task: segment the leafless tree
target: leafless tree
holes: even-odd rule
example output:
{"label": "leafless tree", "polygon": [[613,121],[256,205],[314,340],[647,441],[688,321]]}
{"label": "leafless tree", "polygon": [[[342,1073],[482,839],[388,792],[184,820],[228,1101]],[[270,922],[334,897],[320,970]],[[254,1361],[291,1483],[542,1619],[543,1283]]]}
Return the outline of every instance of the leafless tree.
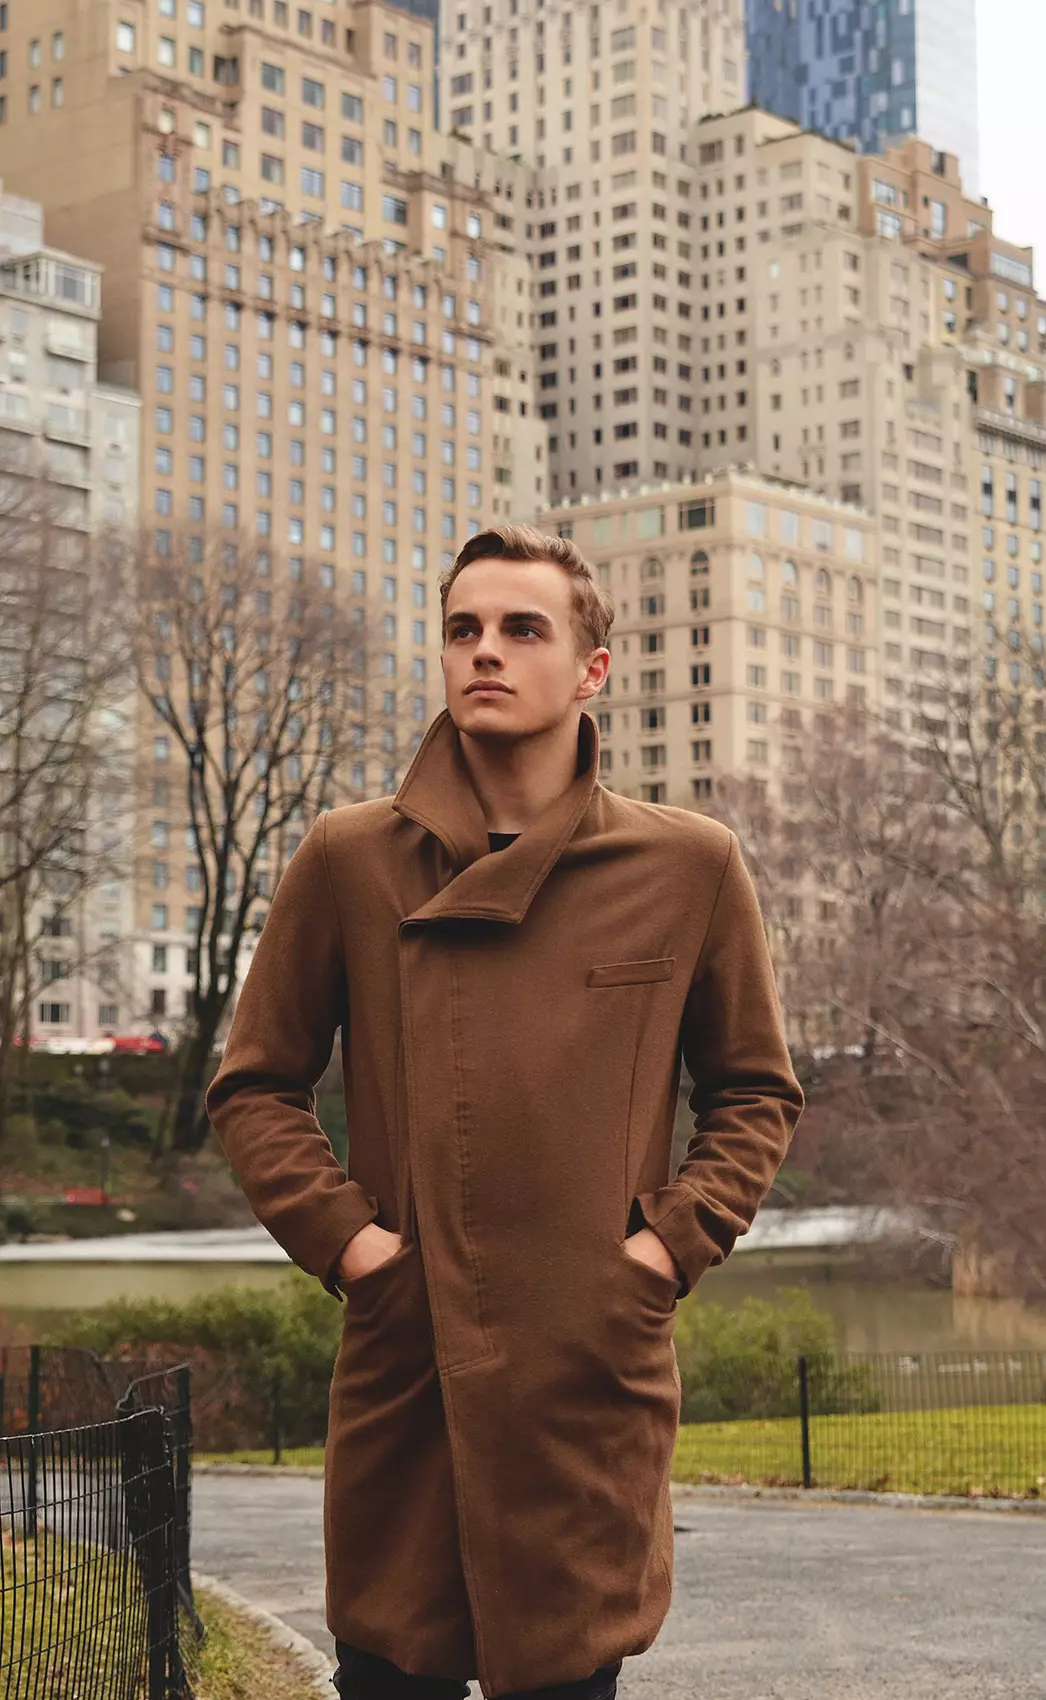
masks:
{"label": "leafless tree", "polygon": [[32,440],[21,443],[0,443],[0,1133],[3,1126],[16,1042],[28,1046],[32,1002],[41,985],[41,944],[68,934],[68,941],[46,953],[70,976],[83,970],[90,949],[81,924],[85,893],[117,870],[123,846],[99,824],[118,815],[112,806],[127,780],[121,711],[133,689],[126,638],[120,620],[126,554],[118,537],[87,534],[86,493],[55,478]]}
{"label": "leafless tree", "polygon": [[[142,553],[135,648],[138,679],[155,731],[173,745],[170,831],[172,843],[184,832],[189,854],[186,870],[191,988],[178,1037],[178,1083],[162,1138],[175,1151],[197,1150],[208,1132],[202,1101],[212,1054],[235,995],[238,974],[288,857],[319,812],[348,797],[349,765],[375,756],[394,766],[402,750],[406,717],[402,681],[381,671],[390,650],[365,606],[336,596],[320,562],[291,566],[243,539],[216,534],[201,547],[186,537],[167,558]],[[151,758],[152,737],[142,737],[143,755]]]}
{"label": "leafless tree", "polygon": [[1046,1291],[1046,822],[1042,658],[1030,653],[1020,691],[970,685],[970,673],[957,673],[946,692],[946,709],[931,726],[920,716],[917,740],[871,718],[818,716],[819,732],[807,736],[786,804],[772,804],[743,784],[722,782],[714,808],[738,830],[753,868],[777,957],[787,1018],[811,1088],[793,1159],[813,1176],[813,1198],[890,1203],[920,1210],[927,1229],[962,1258],[1002,1268],[1012,1289]]}

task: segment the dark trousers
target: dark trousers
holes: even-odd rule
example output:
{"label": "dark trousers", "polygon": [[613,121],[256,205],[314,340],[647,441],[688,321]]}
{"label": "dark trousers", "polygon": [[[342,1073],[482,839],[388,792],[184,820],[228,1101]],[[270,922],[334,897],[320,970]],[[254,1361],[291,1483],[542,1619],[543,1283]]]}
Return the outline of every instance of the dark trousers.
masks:
{"label": "dark trousers", "polygon": [[[469,1691],[467,1683],[458,1679],[411,1675],[383,1658],[336,1641],[336,1653],[339,1663],[332,1681],[341,1700],[464,1700]],[[496,1697],[496,1700],[615,1700],[622,1661],[619,1660],[584,1679]]]}

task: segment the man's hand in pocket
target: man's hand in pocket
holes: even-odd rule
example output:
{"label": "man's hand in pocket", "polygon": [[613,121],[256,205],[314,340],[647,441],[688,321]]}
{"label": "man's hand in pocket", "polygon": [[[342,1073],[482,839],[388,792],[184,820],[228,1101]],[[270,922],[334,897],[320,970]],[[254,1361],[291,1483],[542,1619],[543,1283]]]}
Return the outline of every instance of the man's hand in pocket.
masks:
{"label": "man's hand in pocket", "polygon": [[356,1278],[368,1273],[390,1259],[402,1246],[402,1235],[382,1228],[372,1221],[358,1231],[346,1245],[339,1260],[336,1280],[339,1285],[344,1286]]}
{"label": "man's hand in pocket", "polygon": [[682,1280],[681,1273],[671,1253],[660,1238],[652,1229],[644,1228],[626,1239],[624,1243],[626,1253],[641,1262],[645,1263],[678,1284]]}

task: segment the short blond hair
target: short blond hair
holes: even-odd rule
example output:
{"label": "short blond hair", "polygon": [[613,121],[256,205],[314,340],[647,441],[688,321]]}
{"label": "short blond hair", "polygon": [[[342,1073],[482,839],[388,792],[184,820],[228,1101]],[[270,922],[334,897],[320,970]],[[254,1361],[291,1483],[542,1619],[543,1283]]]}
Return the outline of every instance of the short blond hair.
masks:
{"label": "short blond hair", "polygon": [[563,568],[571,577],[572,617],[579,655],[606,645],[616,612],[613,597],[596,580],[589,563],[571,540],[552,534],[544,534],[531,525],[505,525],[489,528],[471,537],[458,554],[452,566],[441,575],[439,581],[444,643],[446,638],[446,609],[450,589],[459,573],[474,560],[495,556],[510,561],[548,561]]}

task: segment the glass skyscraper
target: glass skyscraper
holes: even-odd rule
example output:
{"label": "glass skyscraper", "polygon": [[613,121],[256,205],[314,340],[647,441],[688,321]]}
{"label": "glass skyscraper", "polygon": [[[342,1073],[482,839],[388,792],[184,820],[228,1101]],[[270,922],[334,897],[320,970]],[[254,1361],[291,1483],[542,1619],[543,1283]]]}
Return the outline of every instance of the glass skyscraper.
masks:
{"label": "glass skyscraper", "polygon": [[958,155],[967,193],[977,193],[978,145],[975,0],[748,0],[749,98],[759,106],[835,138],[855,138],[862,152],[880,151],[888,142],[913,132],[939,150]]}

